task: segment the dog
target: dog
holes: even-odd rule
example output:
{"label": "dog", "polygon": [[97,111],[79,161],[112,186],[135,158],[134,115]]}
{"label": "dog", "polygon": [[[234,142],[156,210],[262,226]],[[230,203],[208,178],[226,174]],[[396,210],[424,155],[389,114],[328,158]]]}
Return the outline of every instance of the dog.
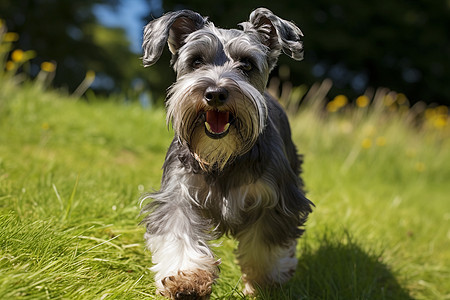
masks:
{"label": "dog", "polygon": [[142,64],[149,67],[158,61],[167,43],[172,56],[171,64],[176,72],[176,82],[169,88],[166,103],[168,125],[174,128],[174,137],[166,155],[160,190],[143,196],[141,200],[154,199],[141,210],[146,215],[142,222],[146,225],[145,241],[151,252],[157,290],[163,296],[173,299],[208,299],[212,291],[212,286],[218,276],[220,260],[214,255],[209,242],[225,234],[233,236],[238,242],[236,256],[241,269],[245,294],[254,295],[258,289],[285,283],[293,276],[297,264],[296,251],[297,239],[304,231],[303,226],[314,204],[305,197],[303,180],[299,177],[303,158],[299,155],[293,142],[287,116],[277,101],[266,92],[269,74],[276,64],[281,51],[296,60],[303,59],[303,34],[295,24],[280,18],[267,9],[259,7],[251,13],[248,21],[239,24],[240,29],[221,29],[199,14],[189,10],[170,12],[152,21],[144,28]]}

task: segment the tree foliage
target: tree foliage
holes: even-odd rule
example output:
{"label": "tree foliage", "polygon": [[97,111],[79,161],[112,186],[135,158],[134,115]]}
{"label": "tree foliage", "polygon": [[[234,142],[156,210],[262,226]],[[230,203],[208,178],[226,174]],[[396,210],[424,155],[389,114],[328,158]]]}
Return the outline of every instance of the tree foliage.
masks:
{"label": "tree foliage", "polygon": [[0,18],[5,20],[9,31],[17,32],[20,36],[16,46],[24,50],[33,50],[37,53],[37,57],[31,61],[31,76],[38,73],[40,64],[44,61],[54,61],[57,66],[54,84],[72,91],[82,82],[88,70],[96,72],[99,84],[95,85],[96,90],[109,92],[123,90],[129,88],[134,77],[138,76],[142,69],[138,57],[129,50],[129,43],[122,28],[107,28],[100,25],[93,12],[94,5],[102,4],[114,7],[118,4],[118,0],[79,0],[75,1],[67,0],[1,0],[0,5]]}
{"label": "tree foliage", "polygon": [[[450,104],[450,41],[448,31],[450,27],[449,1],[443,0],[426,1],[382,0],[374,2],[351,0],[333,1],[329,0],[303,1],[290,0],[278,1],[263,0],[256,2],[251,1],[219,0],[207,3],[203,0],[163,0],[163,11],[189,8],[209,17],[218,26],[228,28],[248,19],[249,13],[258,6],[267,7],[283,18],[294,21],[305,32],[305,60],[301,62],[290,61],[286,56],[280,56],[280,69],[286,71],[281,66],[289,65],[290,74],[275,70],[274,74],[297,85],[304,83],[309,86],[326,78],[331,78],[334,84],[329,97],[342,93],[354,98],[371,88],[386,87],[405,94],[411,102],[423,101]],[[173,72],[168,68],[170,56],[166,50],[159,63],[144,71],[138,55],[131,52],[124,30],[120,28],[106,28],[100,25],[93,12],[93,7],[98,4],[116,7],[121,0],[1,0],[0,5],[0,18],[5,20],[9,30],[21,34],[16,47],[26,50],[35,50],[38,56],[31,62],[31,73],[37,74],[42,61],[54,61],[57,65],[55,84],[73,91],[83,79],[88,69],[97,73],[95,90],[107,92],[128,92],[135,83],[137,78],[154,92],[161,96],[174,79]],[[163,12],[154,0],[142,0],[150,2],[147,22]]]}
{"label": "tree foliage", "polygon": [[220,0],[206,3],[202,0],[167,0],[162,2],[166,11],[183,8],[193,9],[209,17],[219,27],[235,27],[238,23],[247,19],[250,11],[259,6],[265,6],[281,17],[295,22],[305,33],[305,61],[300,63],[290,62],[282,56],[280,64],[289,64],[291,71],[290,80],[297,84],[305,83],[309,85],[325,78],[331,78],[335,84],[332,93],[345,93],[356,97],[370,87],[374,88],[384,86],[406,94],[412,102],[422,101],[450,104],[450,41],[449,36],[450,18],[448,1],[442,0],[428,1],[424,0],[412,1],[403,0],[395,1],[388,0],[372,1],[346,0],[337,2],[329,0],[303,1],[292,0],[276,1],[263,0],[258,2],[247,1]]}

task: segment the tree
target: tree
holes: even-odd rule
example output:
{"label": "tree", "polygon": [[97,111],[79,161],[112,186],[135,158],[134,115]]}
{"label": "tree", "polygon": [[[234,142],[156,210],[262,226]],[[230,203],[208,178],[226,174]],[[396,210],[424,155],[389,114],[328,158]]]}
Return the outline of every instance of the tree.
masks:
{"label": "tree", "polygon": [[75,1],[67,0],[1,0],[0,5],[0,18],[5,19],[9,31],[17,32],[21,36],[16,46],[24,50],[35,50],[38,56],[31,63],[31,75],[36,75],[39,71],[40,64],[44,61],[54,61],[57,65],[56,75],[54,85],[65,87],[72,92],[83,80],[88,70],[92,70],[96,72],[100,82],[94,87],[100,92],[123,91],[130,87],[134,78],[138,76],[141,69],[141,64],[136,54],[131,53],[124,29],[101,27],[93,13],[93,6],[97,4],[109,5],[113,7],[118,4],[118,0],[79,0]]}
{"label": "tree", "polygon": [[387,87],[406,94],[410,101],[415,102],[420,100],[450,104],[450,40],[448,34],[450,23],[449,6],[445,0],[425,1],[427,0],[410,1],[402,0],[398,1],[382,0],[376,2],[353,0],[343,0],[338,2],[329,0],[305,1],[290,0],[282,1],[260,1],[256,4],[250,1],[219,0],[205,4],[204,0],[167,0],[163,2],[165,11],[188,8],[207,16],[219,27],[235,27],[238,23],[248,19],[249,12],[258,6],[267,7],[282,18],[295,21],[305,34],[305,61],[298,63],[289,61],[284,57],[280,57],[279,65],[288,64],[291,68],[291,79],[294,84],[305,83],[309,85],[325,78],[331,78],[335,84],[331,94],[345,93],[355,97],[363,92],[369,87]]}

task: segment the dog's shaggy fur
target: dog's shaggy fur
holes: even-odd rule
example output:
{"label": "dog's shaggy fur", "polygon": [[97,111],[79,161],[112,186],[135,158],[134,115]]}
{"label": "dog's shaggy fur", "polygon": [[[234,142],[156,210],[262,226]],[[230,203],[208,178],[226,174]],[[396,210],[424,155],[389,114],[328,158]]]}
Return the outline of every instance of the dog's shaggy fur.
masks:
{"label": "dog's shaggy fur", "polygon": [[312,203],[305,197],[300,177],[302,157],[298,155],[291,138],[290,128],[286,115],[280,106],[266,91],[268,77],[282,51],[297,60],[303,59],[302,31],[292,23],[279,18],[267,9],[259,8],[252,12],[248,21],[240,24],[241,30],[225,30],[219,28],[197,13],[187,10],[168,13],[148,24],[144,32],[144,65],[150,66],[158,60],[166,43],[173,55],[172,63],[178,79],[169,89],[167,101],[167,122],[172,124],[175,134],[164,163],[164,171],[160,191],[142,197],[154,199],[143,210],[147,215],[143,222],[147,225],[146,241],[152,255],[156,286],[161,294],[172,299],[207,299],[211,293],[212,284],[218,275],[218,261],[207,242],[223,234],[229,234],[238,240],[237,258],[243,274],[244,293],[255,294],[256,288],[285,282],[291,278],[296,268],[296,240],[303,232],[302,227],[311,211]]}

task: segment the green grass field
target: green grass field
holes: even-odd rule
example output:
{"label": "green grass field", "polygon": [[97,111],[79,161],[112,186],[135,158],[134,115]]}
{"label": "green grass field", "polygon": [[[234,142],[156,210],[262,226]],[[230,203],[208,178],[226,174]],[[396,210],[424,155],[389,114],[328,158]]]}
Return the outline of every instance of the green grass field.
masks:
{"label": "green grass field", "polygon": [[[0,84],[0,299],[156,299],[150,270],[152,256],[144,248],[144,228],[138,225],[141,219],[138,199],[141,193],[158,188],[164,156],[173,134],[166,128],[163,109],[142,109],[137,103],[127,104],[118,100],[100,101],[92,98],[89,103],[50,91],[44,91],[36,84],[13,85],[7,82]],[[450,299],[450,132],[447,113],[444,108],[428,109],[424,123],[410,119],[415,110],[400,105],[395,109],[379,101],[363,107],[342,106],[337,113],[321,110],[321,103],[309,100],[291,118],[294,142],[305,156],[304,175],[309,198],[317,205],[307,224],[307,230],[298,247],[299,266],[293,279],[285,286],[260,292],[260,299]],[[215,253],[222,259],[220,279],[214,287],[212,299],[242,299],[240,273],[233,256],[234,241],[224,238]]]}

